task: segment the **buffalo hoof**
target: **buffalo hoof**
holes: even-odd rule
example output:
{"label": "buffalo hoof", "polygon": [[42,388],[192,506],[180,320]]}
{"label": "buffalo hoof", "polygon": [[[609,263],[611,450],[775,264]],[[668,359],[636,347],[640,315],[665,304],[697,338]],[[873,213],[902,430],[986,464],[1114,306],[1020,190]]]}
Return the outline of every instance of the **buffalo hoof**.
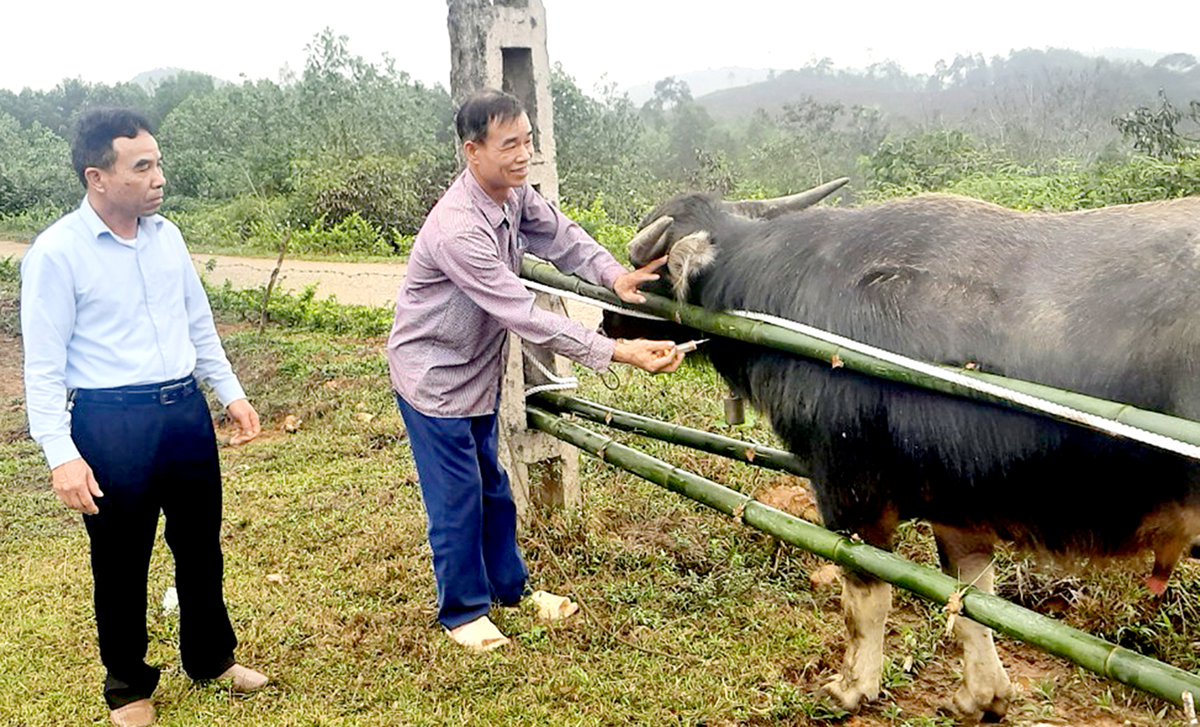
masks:
{"label": "buffalo hoof", "polygon": [[1011,687],[1006,683],[1004,693],[1000,694],[977,695],[972,693],[964,686],[957,691],[954,697],[953,702],[944,706],[942,711],[956,718],[965,724],[994,723],[1002,721],[1008,710],[1011,694]]}
{"label": "buffalo hoof", "polygon": [[843,675],[837,675],[822,686],[821,691],[834,700],[836,704],[846,711],[852,713],[857,713],[864,702],[878,698],[879,688],[869,689],[864,689],[852,682],[845,679]]}

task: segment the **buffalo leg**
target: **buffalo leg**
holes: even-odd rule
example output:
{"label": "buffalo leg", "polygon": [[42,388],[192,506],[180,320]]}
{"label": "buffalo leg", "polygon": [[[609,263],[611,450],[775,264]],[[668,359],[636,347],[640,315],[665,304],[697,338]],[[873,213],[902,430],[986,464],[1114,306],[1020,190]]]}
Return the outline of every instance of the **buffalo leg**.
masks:
{"label": "buffalo leg", "polygon": [[[953,706],[955,712],[964,717],[974,719],[1003,717],[1013,693],[1009,678],[996,653],[991,629],[965,617],[955,619],[954,632],[963,649],[963,682],[954,697]],[[992,563],[994,540],[990,535],[972,533],[934,525],[943,571],[987,593],[994,593],[994,569]]]}
{"label": "buffalo leg", "polygon": [[842,607],[848,633],[848,640],[842,673],[824,686],[825,691],[841,703],[842,707],[849,711],[857,711],[864,700],[873,700],[879,696],[884,633],[886,620],[891,607],[891,585],[867,575],[846,570],[843,575]]}

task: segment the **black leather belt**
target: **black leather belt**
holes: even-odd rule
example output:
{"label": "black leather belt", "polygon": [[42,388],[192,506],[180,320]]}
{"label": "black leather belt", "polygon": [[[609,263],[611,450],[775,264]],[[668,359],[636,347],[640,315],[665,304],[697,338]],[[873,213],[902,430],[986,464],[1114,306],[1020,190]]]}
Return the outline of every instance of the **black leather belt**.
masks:
{"label": "black leather belt", "polygon": [[196,381],[191,375],[183,378],[158,384],[129,386],[104,389],[77,389],[73,392],[72,401],[110,404],[133,405],[146,405],[150,404],[167,405],[175,404],[196,393],[199,388]]}

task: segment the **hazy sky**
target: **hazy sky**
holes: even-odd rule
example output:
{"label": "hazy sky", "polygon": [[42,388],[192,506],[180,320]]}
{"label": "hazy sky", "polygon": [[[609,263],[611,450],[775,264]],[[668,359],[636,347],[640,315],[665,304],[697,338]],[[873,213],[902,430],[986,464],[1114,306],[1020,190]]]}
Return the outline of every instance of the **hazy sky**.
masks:
{"label": "hazy sky", "polygon": [[[550,55],[589,93],[604,76],[622,88],[693,70],[731,66],[790,69],[827,55],[840,67],[861,67],[891,58],[913,73],[928,73],[938,59],[952,60],[957,53],[978,52],[990,57],[1021,48],[1069,47],[1086,52],[1114,46],[1200,55],[1200,2],[1185,0],[1114,6],[1095,2],[1010,0],[1000,3],[776,0],[734,0],[726,13],[697,11],[705,3],[664,0],[545,0]],[[143,5],[62,0],[48,3],[13,0],[4,2],[0,88],[47,90],[68,76],[113,84],[158,67],[180,67],[235,81],[240,77],[277,79],[284,64],[299,72],[303,66],[305,45],[326,26],[349,38],[351,51],[374,63],[386,52],[417,80],[448,86],[449,58],[445,0],[297,0],[291,3],[217,0]]]}

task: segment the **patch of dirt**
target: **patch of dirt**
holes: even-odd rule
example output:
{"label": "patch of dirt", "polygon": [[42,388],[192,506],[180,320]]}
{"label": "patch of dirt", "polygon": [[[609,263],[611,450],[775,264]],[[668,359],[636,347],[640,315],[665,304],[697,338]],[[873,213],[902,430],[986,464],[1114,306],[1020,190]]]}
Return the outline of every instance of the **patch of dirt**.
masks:
{"label": "patch of dirt", "polygon": [[820,517],[814,495],[803,478],[791,476],[785,476],[772,482],[770,486],[756,493],[754,498],[764,504],[779,510],[815,523],[820,523]]}
{"label": "patch of dirt", "polygon": [[713,564],[703,544],[708,541],[700,526],[701,520],[697,517],[691,517],[679,512],[673,512],[653,519],[615,525],[614,532],[631,552],[648,552],[661,551],[670,554],[681,568],[699,573],[706,573],[712,570]]}
{"label": "patch of dirt", "polygon": [[0,332],[0,403],[6,404],[10,399],[22,399],[24,394],[23,385],[23,355],[20,337]]}

